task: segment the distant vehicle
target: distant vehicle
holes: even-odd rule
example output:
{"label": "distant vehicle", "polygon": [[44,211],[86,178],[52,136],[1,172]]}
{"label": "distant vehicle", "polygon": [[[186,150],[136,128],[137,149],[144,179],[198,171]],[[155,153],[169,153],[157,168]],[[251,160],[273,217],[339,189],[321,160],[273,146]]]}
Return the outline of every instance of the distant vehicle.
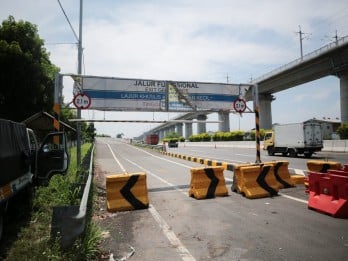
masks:
{"label": "distant vehicle", "polygon": [[300,154],[303,154],[305,157],[310,158],[314,152],[320,151],[323,147],[323,142],[321,125],[319,123],[309,122],[305,122],[303,123],[299,123],[279,125],[274,126],[274,131],[268,132],[265,133],[264,144],[263,149],[268,151],[268,155],[273,155],[276,153],[280,153],[284,156],[296,157]]}
{"label": "distant vehicle", "polygon": [[33,130],[26,128],[24,124],[7,120],[0,119],[0,174],[0,239],[2,235],[3,218],[10,203],[12,198],[27,188],[36,184],[42,184],[47,183],[54,174],[65,174],[68,168],[69,162],[68,148],[65,133],[61,132],[54,132],[47,135],[39,148],[38,142]]}
{"label": "distant vehicle", "polygon": [[169,140],[168,143],[168,147],[176,147],[177,149],[178,145],[178,141],[176,140]]}
{"label": "distant vehicle", "polygon": [[156,134],[149,134],[151,135],[147,135],[146,138],[146,144],[153,145],[157,145],[159,141],[159,136]]}

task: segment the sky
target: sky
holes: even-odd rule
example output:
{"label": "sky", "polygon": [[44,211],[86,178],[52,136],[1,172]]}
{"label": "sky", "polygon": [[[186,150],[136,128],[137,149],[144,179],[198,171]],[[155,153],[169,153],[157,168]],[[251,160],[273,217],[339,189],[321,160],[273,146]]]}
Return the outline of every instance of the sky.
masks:
{"label": "sky", "polygon": [[[303,54],[309,53],[335,40],[334,36],[343,37],[348,35],[348,2],[340,0],[258,0],[216,0],[212,1],[201,0],[83,0],[82,42],[83,50],[83,74],[96,76],[200,82],[246,83],[300,57],[299,25],[303,33]],[[50,61],[61,69],[61,73],[69,74],[77,73],[77,40],[57,0],[0,0],[0,16],[1,22],[11,15],[17,20],[25,20],[37,25],[39,35],[45,42],[45,47],[50,54]],[[286,123],[299,122],[313,118],[340,118],[339,78],[330,76],[274,94],[276,100],[272,102],[272,123]],[[143,112],[107,112],[91,110],[82,110],[82,117],[86,119],[131,120],[167,120],[176,117],[177,113]],[[158,125],[154,123],[141,124],[129,123],[94,123],[98,134],[106,134],[114,137],[122,132],[128,138],[136,137]],[[255,127],[255,117],[253,113],[235,114],[230,113],[230,129],[247,131]],[[80,0],[59,0],[65,11],[77,36],[79,31],[79,20]],[[63,80],[64,88],[63,93],[65,104],[73,100],[72,81],[67,75]],[[218,131],[218,123],[207,123],[207,131]],[[208,120],[217,120],[217,114],[210,114]]]}

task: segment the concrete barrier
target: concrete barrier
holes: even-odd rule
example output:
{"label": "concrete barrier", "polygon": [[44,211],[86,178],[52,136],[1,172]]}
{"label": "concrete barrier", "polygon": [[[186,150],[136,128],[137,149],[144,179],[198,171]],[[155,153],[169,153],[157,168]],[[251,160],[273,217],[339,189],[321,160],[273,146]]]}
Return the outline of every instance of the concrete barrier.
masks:
{"label": "concrete barrier", "polygon": [[223,173],[224,169],[223,167],[211,167],[207,168],[190,168],[191,178],[189,196],[193,197],[197,199],[206,199],[213,198],[217,196],[228,196],[228,191],[226,186],[224,177]]}
{"label": "concrete barrier", "polygon": [[[252,149],[256,148],[256,145],[255,141],[213,141],[209,142],[181,142],[180,141],[179,146],[185,147],[184,146],[190,147],[188,146],[198,146],[202,147],[221,148],[225,147],[242,148],[248,148]],[[348,140],[324,140],[323,143],[323,147],[322,151],[333,152],[348,152]],[[263,147],[263,142],[261,142],[261,147]]]}

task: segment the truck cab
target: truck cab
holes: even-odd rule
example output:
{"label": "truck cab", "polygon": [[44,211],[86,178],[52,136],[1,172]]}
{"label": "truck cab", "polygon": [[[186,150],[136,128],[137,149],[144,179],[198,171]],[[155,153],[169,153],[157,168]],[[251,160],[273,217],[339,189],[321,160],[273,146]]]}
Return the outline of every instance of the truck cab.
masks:
{"label": "truck cab", "polygon": [[308,122],[277,125],[274,126],[274,130],[265,133],[263,149],[268,151],[268,155],[272,156],[276,153],[280,153],[284,156],[296,157],[301,154],[308,158],[314,153],[321,150],[323,146],[322,132],[320,124],[314,122],[308,121]]}
{"label": "truck cab", "polygon": [[274,146],[274,132],[272,131],[267,131],[269,132],[265,132],[263,146],[263,150],[268,150],[268,148],[270,148]]}
{"label": "truck cab", "polygon": [[64,132],[53,132],[48,134],[40,145],[33,130],[26,128],[24,124],[7,120],[0,119],[0,166],[1,170],[0,175],[0,240],[2,235],[3,219],[11,199],[26,188],[32,186],[33,184],[38,185],[47,184],[54,174],[66,174],[69,164],[69,159],[67,141],[66,136]]}

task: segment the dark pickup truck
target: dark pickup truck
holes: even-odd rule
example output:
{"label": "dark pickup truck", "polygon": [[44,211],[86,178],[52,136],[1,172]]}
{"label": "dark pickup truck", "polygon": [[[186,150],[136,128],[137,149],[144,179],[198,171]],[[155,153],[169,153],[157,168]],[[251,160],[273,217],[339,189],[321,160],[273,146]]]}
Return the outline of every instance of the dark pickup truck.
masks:
{"label": "dark pickup truck", "polygon": [[12,198],[26,188],[34,185],[47,183],[54,174],[65,174],[68,168],[69,162],[68,150],[66,137],[64,132],[54,132],[47,135],[40,146],[34,133],[33,130],[27,128],[24,124],[3,119],[0,119],[0,239],[2,235],[3,221],[3,217],[6,213],[7,208],[10,203]]}

